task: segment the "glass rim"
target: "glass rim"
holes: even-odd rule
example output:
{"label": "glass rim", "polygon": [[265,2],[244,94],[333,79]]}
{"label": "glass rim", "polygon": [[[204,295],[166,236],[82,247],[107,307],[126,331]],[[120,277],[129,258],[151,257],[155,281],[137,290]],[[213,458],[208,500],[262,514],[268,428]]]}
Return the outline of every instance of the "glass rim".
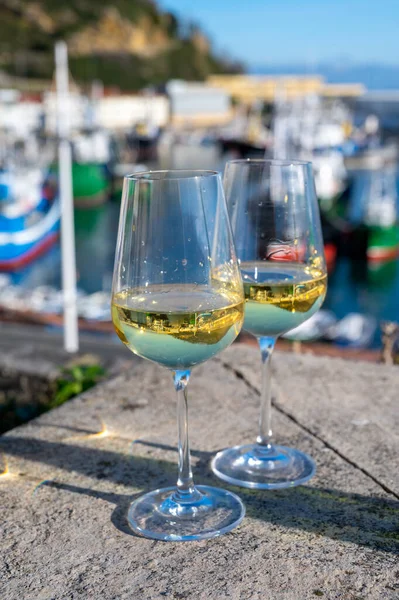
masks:
{"label": "glass rim", "polygon": [[[218,171],[211,170],[191,169],[166,169],[162,170],[154,170],[140,171],[136,173],[124,175],[124,180],[133,181],[167,181],[189,179],[194,179],[202,177],[212,177],[220,175]],[[173,176],[168,176],[169,173]]]}
{"label": "glass rim", "polygon": [[256,164],[261,165],[280,166],[284,167],[293,166],[312,166],[312,162],[298,159],[261,159],[248,158],[244,159],[235,159],[227,161],[226,166],[230,164]]}

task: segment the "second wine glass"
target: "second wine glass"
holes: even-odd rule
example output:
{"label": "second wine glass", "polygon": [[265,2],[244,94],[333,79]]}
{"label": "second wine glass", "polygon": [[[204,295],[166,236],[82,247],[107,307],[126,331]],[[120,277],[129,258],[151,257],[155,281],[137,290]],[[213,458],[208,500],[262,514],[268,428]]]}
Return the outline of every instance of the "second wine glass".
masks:
{"label": "second wine glass", "polygon": [[212,469],[217,476],[230,483],[249,488],[267,489],[288,487],[301,484],[309,480],[315,472],[315,465],[312,459],[300,450],[273,444],[271,425],[271,356],[278,336],[298,326],[312,316],[320,307],[326,294],[327,276],[319,213],[311,164],[299,161],[259,160],[240,160],[227,163],[224,175],[225,192],[242,275],[246,302],[244,329],[258,338],[263,366],[259,434],[255,443],[226,449],[218,453],[212,463]]}

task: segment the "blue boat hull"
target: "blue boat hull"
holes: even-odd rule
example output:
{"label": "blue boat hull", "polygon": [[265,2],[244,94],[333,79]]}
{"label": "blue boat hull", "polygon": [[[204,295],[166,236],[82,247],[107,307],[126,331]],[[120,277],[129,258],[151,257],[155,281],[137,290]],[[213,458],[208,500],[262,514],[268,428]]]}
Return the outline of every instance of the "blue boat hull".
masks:
{"label": "blue boat hull", "polygon": [[20,229],[16,231],[0,231],[0,271],[11,271],[16,270],[24,266],[42,254],[55,243],[59,236],[60,222],[60,213],[59,202],[56,200],[46,213],[44,213],[41,219],[33,225],[24,229]]}

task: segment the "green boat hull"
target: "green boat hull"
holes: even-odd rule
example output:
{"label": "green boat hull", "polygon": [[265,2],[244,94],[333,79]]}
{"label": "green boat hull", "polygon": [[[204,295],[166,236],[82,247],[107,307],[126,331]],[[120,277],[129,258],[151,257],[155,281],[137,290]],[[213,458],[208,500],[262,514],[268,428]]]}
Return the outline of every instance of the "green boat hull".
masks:
{"label": "green boat hull", "polygon": [[[75,206],[79,208],[88,208],[98,206],[104,204],[107,200],[109,196],[110,184],[109,178],[103,165],[96,163],[78,163],[74,162],[72,166],[73,197]],[[54,166],[52,170],[54,174],[58,174],[58,166]]]}
{"label": "green boat hull", "polygon": [[102,165],[94,163],[87,163],[83,164],[77,163],[73,163],[72,169],[73,191],[75,206],[83,208],[100,205],[106,202],[109,192],[109,180]]}
{"label": "green boat hull", "polygon": [[367,257],[371,262],[378,262],[391,260],[399,256],[399,224],[392,224],[394,225],[384,227],[382,226],[369,226],[368,236]]}

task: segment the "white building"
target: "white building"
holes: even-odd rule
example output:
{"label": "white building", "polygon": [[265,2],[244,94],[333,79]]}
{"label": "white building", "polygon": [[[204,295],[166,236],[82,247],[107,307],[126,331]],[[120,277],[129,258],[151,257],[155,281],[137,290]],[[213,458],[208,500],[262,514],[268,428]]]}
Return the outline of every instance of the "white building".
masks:
{"label": "white building", "polygon": [[188,82],[177,80],[172,80],[167,85],[167,92],[170,100],[171,116],[171,121],[175,125],[209,126],[223,124],[231,119],[232,115],[230,95],[222,89],[212,87],[207,84],[199,82]]}
{"label": "white building", "polygon": [[[103,96],[92,102],[86,97],[76,92],[70,94],[70,111],[71,129],[80,129],[89,126],[94,126],[112,130],[125,130],[130,129],[140,122],[145,121],[162,128],[169,121],[169,101],[167,97],[162,95],[147,96],[143,95],[133,95]],[[56,133],[56,98],[54,93],[49,93],[45,95],[46,129],[52,133]]]}
{"label": "white building", "polygon": [[17,138],[26,138],[33,131],[39,128],[43,112],[43,107],[40,102],[28,101],[21,101],[21,92],[11,89],[4,89],[0,91],[0,129],[9,132]]}
{"label": "white building", "polygon": [[149,96],[141,95],[124,95],[122,96],[114,96],[104,97],[100,99],[96,108],[96,120],[99,126],[109,129],[128,129],[141,122],[150,122],[152,126],[163,127],[169,122],[169,101],[167,97],[163,95],[153,95]]}
{"label": "white building", "polygon": [[[69,117],[69,124],[72,130],[81,129],[85,124],[85,123],[89,109],[89,103],[88,99],[77,91],[70,91],[68,99],[68,108],[67,112]],[[46,131],[50,134],[57,134],[57,97],[55,92],[51,91],[44,94],[43,102],[43,106],[45,114]]]}

